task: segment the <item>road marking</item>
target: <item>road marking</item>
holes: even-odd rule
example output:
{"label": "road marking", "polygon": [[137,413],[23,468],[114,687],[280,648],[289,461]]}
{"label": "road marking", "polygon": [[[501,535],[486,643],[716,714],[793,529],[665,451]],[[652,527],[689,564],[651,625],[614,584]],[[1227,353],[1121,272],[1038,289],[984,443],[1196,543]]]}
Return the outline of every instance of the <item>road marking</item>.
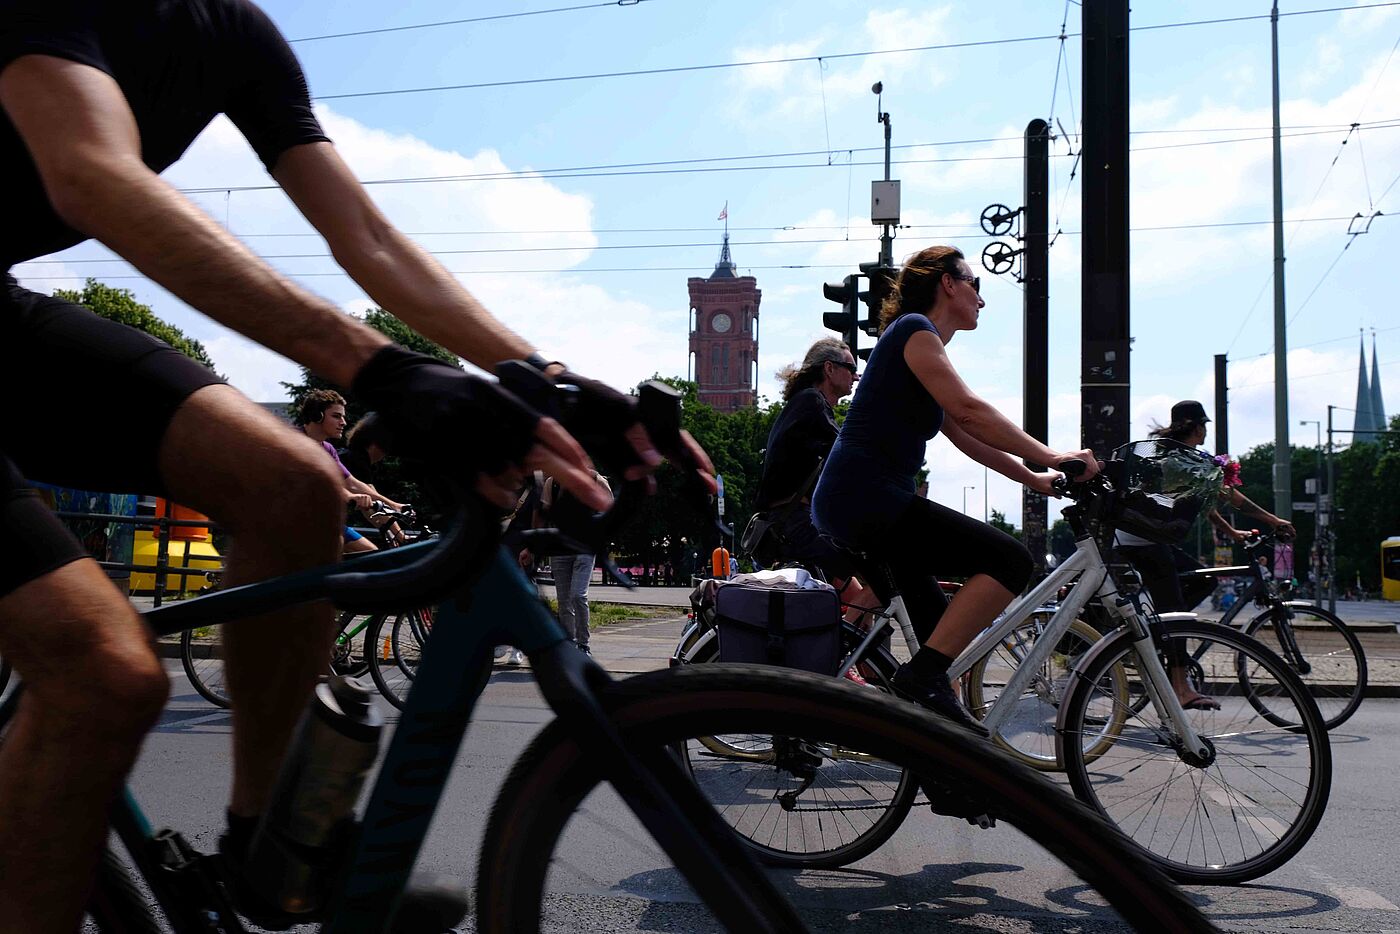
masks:
{"label": "road marking", "polygon": [[1285,835],[1288,828],[1278,821],[1257,812],[1256,805],[1239,793],[1232,795],[1223,789],[1212,787],[1204,790],[1205,795],[1228,810],[1240,810],[1244,812],[1245,819],[1266,829],[1278,839]]}
{"label": "road marking", "polygon": [[1400,911],[1399,907],[1381,895],[1363,887],[1343,884],[1338,882],[1331,876],[1312,867],[1308,867],[1312,874],[1348,908],[1371,910]]}

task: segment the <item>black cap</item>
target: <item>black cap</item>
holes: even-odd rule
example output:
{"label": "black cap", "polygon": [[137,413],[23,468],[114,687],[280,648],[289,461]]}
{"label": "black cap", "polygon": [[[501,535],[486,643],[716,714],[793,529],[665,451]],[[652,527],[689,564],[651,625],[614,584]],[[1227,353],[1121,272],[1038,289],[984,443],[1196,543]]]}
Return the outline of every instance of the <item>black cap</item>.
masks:
{"label": "black cap", "polygon": [[1199,401],[1185,400],[1174,405],[1171,410],[1171,424],[1180,425],[1189,421],[1203,423],[1211,421],[1207,416],[1204,407]]}

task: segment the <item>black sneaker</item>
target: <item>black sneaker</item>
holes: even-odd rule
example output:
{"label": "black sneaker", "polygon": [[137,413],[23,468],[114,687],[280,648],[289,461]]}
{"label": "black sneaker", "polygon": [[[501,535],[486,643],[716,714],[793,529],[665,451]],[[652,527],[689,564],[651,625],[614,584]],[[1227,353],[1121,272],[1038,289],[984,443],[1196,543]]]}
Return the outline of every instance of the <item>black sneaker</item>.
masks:
{"label": "black sneaker", "polygon": [[989,731],[969,713],[959,700],[947,678],[941,675],[929,683],[915,677],[908,664],[903,664],[896,672],[889,685],[895,693],[925,708],[983,738],[989,737]]}

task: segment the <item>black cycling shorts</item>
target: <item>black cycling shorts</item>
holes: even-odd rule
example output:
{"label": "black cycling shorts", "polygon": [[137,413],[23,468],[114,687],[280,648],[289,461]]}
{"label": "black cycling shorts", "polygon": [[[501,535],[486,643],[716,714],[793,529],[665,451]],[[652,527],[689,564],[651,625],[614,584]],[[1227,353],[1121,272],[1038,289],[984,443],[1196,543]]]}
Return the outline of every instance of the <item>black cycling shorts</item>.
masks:
{"label": "black cycling shorts", "polygon": [[7,351],[0,372],[0,397],[6,400],[4,417],[0,421],[0,539],[7,543],[0,548],[26,548],[34,552],[34,561],[19,560],[1,549],[0,596],[60,565],[85,554],[54,516],[41,517],[34,508],[41,501],[25,484],[25,479],[86,490],[160,495],[167,491],[156,467],[161,441],[176,410],[194,391],[223,381],[215,373],[144,332],[101,318],[87,308],[23,289],[8,275],[0,286],[0,347]]}

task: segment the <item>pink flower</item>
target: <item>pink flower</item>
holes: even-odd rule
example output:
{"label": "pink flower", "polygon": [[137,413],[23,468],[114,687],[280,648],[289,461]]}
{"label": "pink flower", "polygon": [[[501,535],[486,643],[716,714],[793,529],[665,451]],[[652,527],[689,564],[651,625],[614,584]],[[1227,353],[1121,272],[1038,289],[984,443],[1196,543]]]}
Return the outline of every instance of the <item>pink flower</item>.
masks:
{"label": "pink flower", "polygon": [[1213,459],[1217,465],[1221,466],[1224,472],[1223,485],[1225,489],[1241,486],[1242,480],[1240,475],[1241,469],[1239,462],[1225,455],[1216,455]]}

